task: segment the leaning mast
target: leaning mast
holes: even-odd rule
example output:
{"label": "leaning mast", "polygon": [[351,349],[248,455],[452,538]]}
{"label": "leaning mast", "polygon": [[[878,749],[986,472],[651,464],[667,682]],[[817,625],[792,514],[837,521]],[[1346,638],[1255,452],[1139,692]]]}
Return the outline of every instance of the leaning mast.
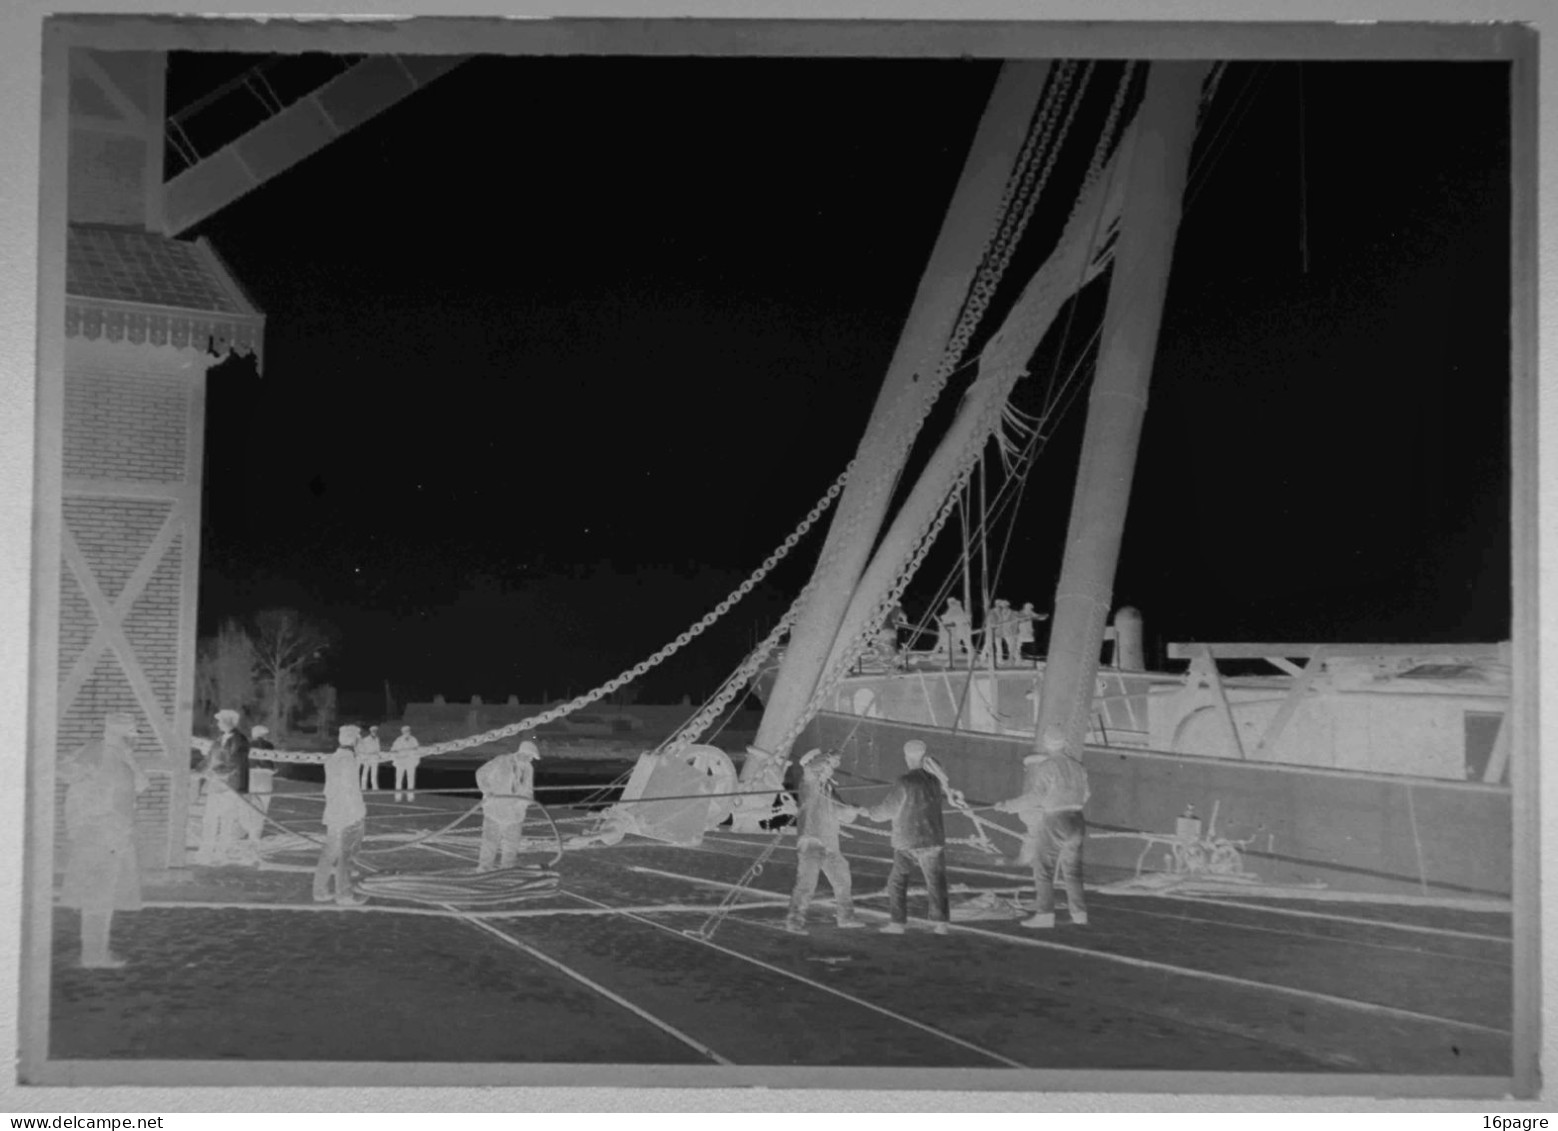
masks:
{"label": "leaning mast", "polygon": [[942,359],[970,286],[980,266],[985,240],[998,227],[1003,192],[1020,154],[1049,73],[1049,62],[1007,62],[998,78],[919,288],[823,547],[807,601],[794,627],[754,742],[760,750],[785,758],[798,734],[851,600],[879,533],[918,422],[929,407],[931,378]]}
{"label": "leaning mast", "polygon": [[1026,759],[1029,782],[1050,743],[1063,739],[1068,750],[1080,755],[1093,708],[1096,680],[1166,292],[1180,219],[1202,88],[1210,63],[1173,61],[1152,63],[1143,104],[1135,122],[1120,228],[1054,610],[1035,733],[1035,753]]}

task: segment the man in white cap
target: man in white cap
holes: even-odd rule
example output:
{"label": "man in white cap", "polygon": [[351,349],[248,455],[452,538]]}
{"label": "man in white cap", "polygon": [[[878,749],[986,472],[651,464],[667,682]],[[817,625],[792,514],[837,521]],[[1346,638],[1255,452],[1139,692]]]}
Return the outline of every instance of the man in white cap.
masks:
{"label": "man in white cap", "polygon": [[930,916],[936,934],[946,934],[949,916],[944,854],[945,838],[942,809],[944,778],[932,765],[927,765],[925,742],[910,739],[903,747],[908,770],[880,803],[862,811],[862,815],[874,821],[892,822],[891,844],[895,854],[888,882],[890,922],[882,928],[883,933],[904,934],[907,920],[907,889],[911,870],[919,870],[925,878],[930,904]]}
{"label": "man in white cap", "polygon": [[359,768],[361,788],[367,790],[377,790],[378,765],[381,759],[381,747],[377,726],[369,726],[366,734],[361,736],[356,747],[357,760]]}
{"label": "man in white cap", "polygon": [[838,798],[832,781],[841,758],[836,752],[826,754],[814,748],[800,759],[802,773],[798,814],[797,875],[786,922],[786,929],[795,934],[806,934],[805,914],[817,885],[819,871],[827,877],[834,891],[836,921],[839,928],[858,928],[866,925],[855,915],[851,895],[851,872],[840,846],[840,825],[852,823],[860,811]]}
{"label": "man in white cap", "polygon": [[134,759],[133,749],[138,727],[133,715],[113,712],[104,718],[103,738],[86,743],[59,763],[56,779],[68,784],[63,811],[69,847],[60,903],[81,909],[81,966],[108,970],[125,966],[125,961],[108,950],[114,912],[141,908],[141,881],[134,836],[135,795],[145,790],[149,781]]}
{"label": "man in white cap", "polygon": [[[314,873],[312,898],[319,903],[333,900],[340,905],[358,905],[366,902],[366,897],[353,890],[352,869],[355,854],[362,842],[366,810],[362,795],[355,748],[361,736],[358,726],[348,725],[339,728],[337,749],[325,761],[325,806],[323,818],[327,838]],[[330,890],[333,879],[334,893]]]}
{"label": "man in white cap", "polygon": [[408,724],[400,727],[400,734],[394,741],[391,748],[394,777],[395,801],[408,800],[415,801],[415,777],[420,758],[415,752],[419,747],[419,742],[412,734]]}
{"label": "man in white cap", "polygon": [[528,739],[521,742],[515,751],[500,755],[483,764],[476,772],[476,784],[482,792],[483,823],[477,872],[491,871],[496,858],[501,868],[513,867],[519,851],[524,820],[529,804],[534,798],[534,761],[541,756],[536,743]]}
{"label": "man in white cap", "polygon": [[1020,815],[1030,832],[1022,856],[1031,856],[1036,890],[1036,915],[1024,921],[1022,926],[1041,929],[1055,926],[1054,883],[1058,876],[1065,884],[1070,921],[1085,926],[1088,920],[1084,898],[1082,854],[1085,834],[1084,807],[1091,793],[1086,772],[1080,761],[1072,755],[1064,734],[1048,730],[1041,744],[1046,757],[1035,767],[1028,790],[1022,795],[996,804],[996,810]]}
{"label": "man in white cap", "polygon": [[208,866],[226,863],[240,835],[247,832],[243,813],[249,788],[249,744],[245,735],[237,728],[240,716],[235,709],[220,709],[214,716],[219,732],[202,761],[196,773],[206,781],[206,796],[200,843],[195,858],[196,865]]}

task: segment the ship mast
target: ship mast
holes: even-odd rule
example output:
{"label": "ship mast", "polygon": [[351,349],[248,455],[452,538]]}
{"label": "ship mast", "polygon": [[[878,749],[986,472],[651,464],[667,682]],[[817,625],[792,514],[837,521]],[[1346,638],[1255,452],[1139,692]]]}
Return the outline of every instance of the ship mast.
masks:
{"label": "ship mast", "polygon": [[979,268],[985,237],[999,225],[1002,194],[1018,158],[1049,72],[1048,62],[1014,62],[1002,67],[865,433],[820,556],[809,599],[795,625],[754,743],[772,755],[787,756],[834,644],[842,620],[877,537],[908,453],[904,439],[924,413],[932,374],[941,360],[969,287]]}
{"label": "ship mast", "polygon": [[1144,103],[1138,112],[1104,324],[1055,604],[1035,736],[1035,754],[1026,759],[1029,784],[1046,751],[1046,741],[1064,738],[1067,750],[1080,755],[1092,709],[1105,624],[1107,619],[1173,252],[1181,214],[1201,90],[1210,65],[1199,62],[1157,62],[1151,66]]}

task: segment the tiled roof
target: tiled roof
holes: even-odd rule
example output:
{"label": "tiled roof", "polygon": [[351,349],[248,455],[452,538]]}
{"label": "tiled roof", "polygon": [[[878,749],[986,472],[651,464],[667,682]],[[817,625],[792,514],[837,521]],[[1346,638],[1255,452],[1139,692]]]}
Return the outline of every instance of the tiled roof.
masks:
{"label": "tiled roof", "polygon": [[205,240],[187,242],[136,229],[90,224],[70,224],[67,239],[65,330],[67,337],[209,350],[219,354],[235,352],[261,356],[264,322]]}
{"label": "tiled roof", "polygon": [[253,317],[258,313],[249,305],[206,244],[174,239],[136,229],[71,223],[67,234],[66,294],[74,297],[137,303],[182,310]]}

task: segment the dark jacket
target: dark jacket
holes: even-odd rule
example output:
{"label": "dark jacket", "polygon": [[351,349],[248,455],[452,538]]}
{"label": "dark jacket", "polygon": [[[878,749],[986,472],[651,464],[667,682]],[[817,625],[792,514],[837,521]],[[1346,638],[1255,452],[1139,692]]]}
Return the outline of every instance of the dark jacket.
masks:
{"label": "dark jacket", "polygon": [[936,777],[921,767],[902,775],[883,801],[867,810],[872,819],[892,821],[891,845],[896,849],[911,849],[943,847],[945,842],[942,808],[943,796],[940,784]]}
{"label": "dark jacket", "polygon": [[229,788],[239,793],[249,793],[249,741],[242,732],[235,729],[213,743],[211,750],[200,766],[200,771],[221,782]]}

